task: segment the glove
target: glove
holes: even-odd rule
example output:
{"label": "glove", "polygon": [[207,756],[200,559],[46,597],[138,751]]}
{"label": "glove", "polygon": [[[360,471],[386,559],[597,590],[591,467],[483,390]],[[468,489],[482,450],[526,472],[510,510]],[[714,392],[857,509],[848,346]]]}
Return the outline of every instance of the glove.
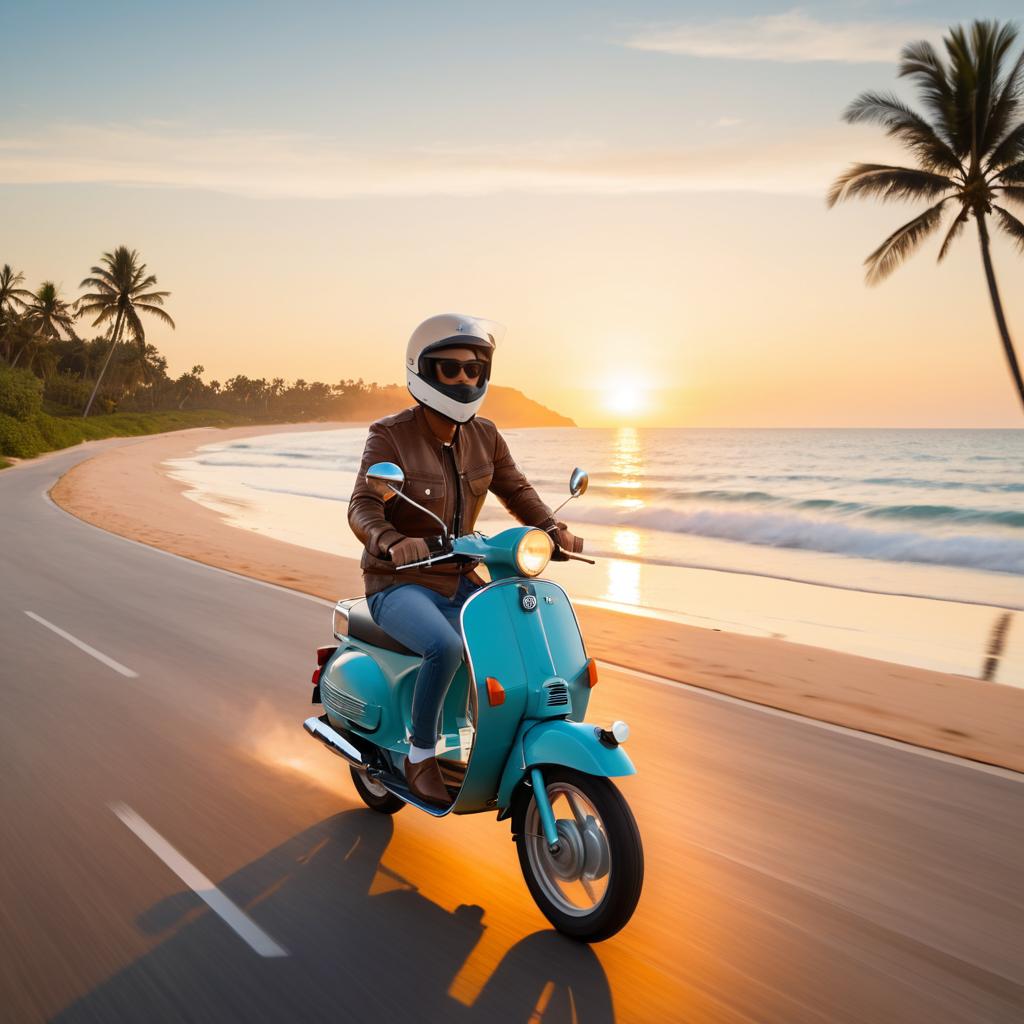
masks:
{"label": "glove", "polygon": [[401,566],[427,560],[430,556],[430,551],[425,539],[416,537],[405,537],[389,546],[387,552],[396,566]]}
{"label": "glove", "polygon": [[583,538],[576,536],[567,529],[567,524],[559,521],[548,531],[560,549],[572,553],[581,553],[583,550]]}

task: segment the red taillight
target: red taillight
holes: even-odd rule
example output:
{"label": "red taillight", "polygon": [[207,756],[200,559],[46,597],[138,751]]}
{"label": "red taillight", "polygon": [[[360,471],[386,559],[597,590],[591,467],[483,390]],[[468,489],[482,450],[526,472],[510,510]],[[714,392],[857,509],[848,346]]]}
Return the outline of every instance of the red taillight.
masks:
{"label": "red taillight", "polygon": [[598,671],[595,659],[592,658],[588,660],[586,668],[587,670],[588,687],[592,688],[598,683]]}
{"label": "red taillight", "polygon": [[485,678],[488,700],[490,706],[498,706],[503,704],[505,700],[505,690],[497,679],[490,677]]}
{"label": "red taillight", "polygon": [[324,666],[337,649],[337,645],[330,645],[317,648],[317,668],[313,670],[311,681],[314,687],[318,685],[320,676]]}

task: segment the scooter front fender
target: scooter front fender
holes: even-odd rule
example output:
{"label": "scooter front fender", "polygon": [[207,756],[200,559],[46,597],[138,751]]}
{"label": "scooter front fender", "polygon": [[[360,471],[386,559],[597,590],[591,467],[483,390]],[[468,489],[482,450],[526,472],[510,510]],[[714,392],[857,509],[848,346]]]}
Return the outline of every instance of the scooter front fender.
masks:
{"label": "scooter front fender", "polygon": [[592,723],[559,719],[536,722],[528,721],[521,725],[501,778],[498,793],[498,806],[503,811],[509,807],[515,788],[533,766],[558,765],[574,769],[587,774],[606,777],[619,777],[635,774],[636,770],[629,756],[621,746],[609,747],[599,739],[599,728]]}

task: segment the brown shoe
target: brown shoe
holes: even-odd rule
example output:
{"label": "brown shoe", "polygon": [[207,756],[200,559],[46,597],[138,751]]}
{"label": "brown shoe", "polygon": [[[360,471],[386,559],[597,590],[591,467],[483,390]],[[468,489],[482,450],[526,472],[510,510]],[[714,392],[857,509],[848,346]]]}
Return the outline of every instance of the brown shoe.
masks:
{"label": "brown shoe", "polygon": [[444,783],[436,757],[430,757],[413,765],[406,760],[406,782],[411,792],[420,799],[433,805],[446,807],[452,802]]}

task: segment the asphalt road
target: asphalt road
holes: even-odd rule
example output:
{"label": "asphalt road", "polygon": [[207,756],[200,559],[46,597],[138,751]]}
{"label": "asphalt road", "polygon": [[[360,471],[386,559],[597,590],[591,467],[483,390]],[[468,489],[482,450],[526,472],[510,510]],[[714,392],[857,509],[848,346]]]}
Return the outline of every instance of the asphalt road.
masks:
{"label": "asphalt road", "polygon": [[14,1021],[544,1021],[1021,1022],[1024,1010],[1024,777],[899,747],[604,667],[591,707],[594,720],[627,719],[638,775],[621,782],[644,834],[648,878],[637,915],[620,935],[592,949],[553,934],[528,897],[507,828],[489,816],[435,820],[408,808],[391,820],[360,808],[343,764],[304,735],[315,646],[330,640],[329,610],[320,603],[145,548],[78,522],[43,497],[58,475],[92,451],[71,451],[0,474],[0,1019]]}

